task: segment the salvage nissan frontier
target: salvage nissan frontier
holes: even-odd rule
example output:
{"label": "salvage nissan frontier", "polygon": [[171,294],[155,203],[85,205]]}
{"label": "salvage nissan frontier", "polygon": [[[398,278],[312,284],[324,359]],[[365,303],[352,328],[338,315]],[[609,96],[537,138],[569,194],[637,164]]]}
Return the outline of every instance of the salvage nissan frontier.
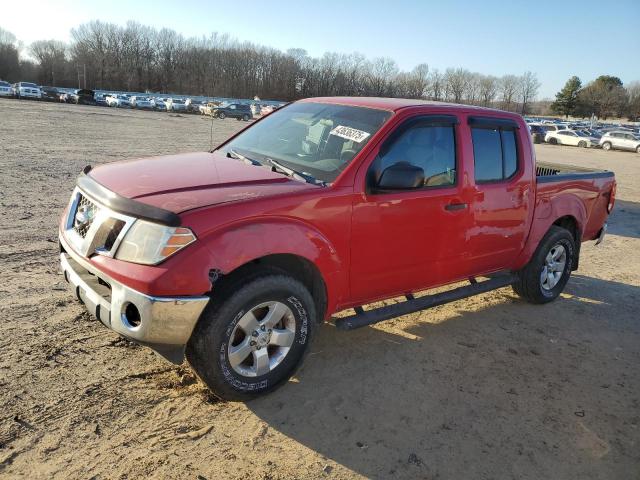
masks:
{"label": "salvage nissan frontier", "polygon": [[[200,378],[218,397],[241,401],[269,391],[286,381],[301,361],[321,321],[331,321],[335,312],[353,309],[334,322],[340,330],[348,330],[509,285],[523,299],[536,304],[552,301],[563,291],[572,270],[578,269],[581,241],[602,241],[615,199],[616,186],[613,172],[537,164],[529,131],[520,115],[491,109],[405,99],[332,97],[298,100],[254,122],[210,152],[184,154],[106,164],[83,170],[59,225],[61,270],[77,296],[99,321],[122,336],[149,347],[176,364],[186,359]],[[467,281],[436,294],[415,296],[415,292]],[[372,302],[399,297],[404,300],[377,308],[362,308]]]}

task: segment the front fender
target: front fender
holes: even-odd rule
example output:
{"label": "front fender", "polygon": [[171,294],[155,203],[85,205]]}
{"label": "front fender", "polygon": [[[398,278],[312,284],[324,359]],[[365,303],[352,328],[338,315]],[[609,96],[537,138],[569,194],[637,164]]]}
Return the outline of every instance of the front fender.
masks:
{"label": "front fender", "polygon": [[327,313],[333,312],[336,305],[348,297],[348,268],[328,238],[312,225],[299,220],[284,218],[263,217],[232,224],[209,234],[203,240],[215,263],[210,267],[218,269],[225,275],[252,261],[272,254],[286,254],[299,256],[313,263],[320,271],[327,290]]}

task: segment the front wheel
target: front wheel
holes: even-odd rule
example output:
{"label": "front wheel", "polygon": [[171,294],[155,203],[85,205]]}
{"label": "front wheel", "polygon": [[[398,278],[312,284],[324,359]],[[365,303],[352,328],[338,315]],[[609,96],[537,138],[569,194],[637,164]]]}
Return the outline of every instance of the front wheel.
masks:
{"label": "front wheel", "polygon": [[208,306],[193,334],[186,351],[187,359],[199,377],[217,397],[228,400],[246,400],[273,390],[288,380],[302,360],[311,341],[316,321],[316,312],[312,297],[303,284],[291,277],[274,272],[250,281],[227,296]]}
{"label": "front wheel", "polygon": [[574,238],[568,230],[553,225],[543,238],[530,261],[518,274],[518,279],[513,286],[514,292],[529,302],[537,304],[547,303],[557,298],[563,290],[570,277],[574,262],[576,249]]}
{"label": "front wheel", "polygon": [[587,148],[587,142],[583,141],[581,141],[578,143],[578,147],[583,148]]}
{"label": "front wheel", "polygon": [[612,146],[610,142],[606,142],[602,144],[602,146],[603,150],[607,151],[611,150],[611,148]]}
{"label": "front wheel", "polygon": [[640,154],[640,144],[636,149],[636,153]]}
{"label": "front wheel", "polygon": [[548,142],[548,143],[552,145],[556,145],[558,144],[558,140],[555,138],[551,137]]}
{"label": "front wheel", "polygon": [[222,120],[226,118],[226,114],[223,112],[219,112],[218,114],[218,118]]}

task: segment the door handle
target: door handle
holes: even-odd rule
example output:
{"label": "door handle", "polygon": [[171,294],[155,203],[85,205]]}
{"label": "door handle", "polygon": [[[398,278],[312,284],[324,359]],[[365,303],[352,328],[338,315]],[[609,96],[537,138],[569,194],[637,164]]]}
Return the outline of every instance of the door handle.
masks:
{"label": "door handle", "polygon": [[467,203],[452,203],[445,206],[445,210],[450,211],[455,211],[462,210],[467,208]]}

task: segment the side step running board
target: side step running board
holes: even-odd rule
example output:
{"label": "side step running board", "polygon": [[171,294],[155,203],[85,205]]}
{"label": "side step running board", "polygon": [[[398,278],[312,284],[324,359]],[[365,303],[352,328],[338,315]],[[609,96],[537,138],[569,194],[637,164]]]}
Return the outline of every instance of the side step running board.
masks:
{"label": "side step running board", "polygon": [[393,318],[455,301],[465,298],[484,293],[513,284],[518,277],[514,274],[509,273],[492,276],[487,280],[478,283],[474,277],[469,279],[470,284],[447,291],[415,298],[410,294],[406,295],[407,301],[366,311],[361,307],[354,308],[356,314],[337,319],[334,323],[339,330],[351,330],[370,325]]}

